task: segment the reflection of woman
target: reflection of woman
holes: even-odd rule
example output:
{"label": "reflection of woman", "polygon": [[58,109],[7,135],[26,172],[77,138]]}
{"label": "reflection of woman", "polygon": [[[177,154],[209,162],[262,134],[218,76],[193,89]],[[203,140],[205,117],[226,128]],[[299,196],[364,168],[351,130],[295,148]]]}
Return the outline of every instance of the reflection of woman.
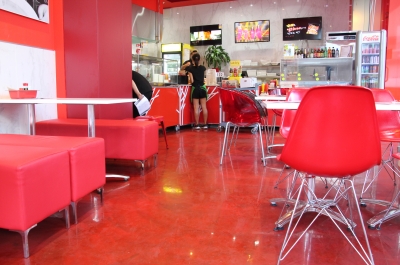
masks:
{"label": "reflection of woman", "polygon": [[255,31],[254,26],[252,26],[250,32],[250,40],[253,41],[254,41],[255,37]]}
{"label": "reflection of woman", "polygon": [[262,37],[262,35],[260,25],[257,25],[256,30],[256,35],[258,40],[260,41]]}
{"label": "reflection of woman", "polygon": [[242,28],[240,24],[239,24],[236,31],[236,42],[240,42],[242,37]]}
{"label": "reflection of woman", "polygon": [[249,31],[247,27],[244,27],[243,29],[242,40],[245,42],[247,42],[249,38]]}

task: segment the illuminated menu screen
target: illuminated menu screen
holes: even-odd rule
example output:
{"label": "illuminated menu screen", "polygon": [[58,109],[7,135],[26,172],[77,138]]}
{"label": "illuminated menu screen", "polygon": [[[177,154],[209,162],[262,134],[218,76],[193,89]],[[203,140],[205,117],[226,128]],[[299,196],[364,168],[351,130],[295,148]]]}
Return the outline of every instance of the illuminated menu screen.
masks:
{"label": "illuminated menu screen", "polygon": [[322,17],[306,17],[304,18],[289,18],[283,19],[283,41],[302,40],[322,40]]}
{"label": "illuminated menu screen", "polygon": [[235,43],[239,43],[260,42],[270,42],[270,20],[259,20],[257,21],[248,21],[236,22],[234,23],[235,37]]}
{"label": "illuminated menu screen", "polygon": [[221,25],[217,24],[216,25],[212,25],[194,26],[190,27],[190,43],[192,46],[213,45],[221,45],[222,43],[222,29]]}

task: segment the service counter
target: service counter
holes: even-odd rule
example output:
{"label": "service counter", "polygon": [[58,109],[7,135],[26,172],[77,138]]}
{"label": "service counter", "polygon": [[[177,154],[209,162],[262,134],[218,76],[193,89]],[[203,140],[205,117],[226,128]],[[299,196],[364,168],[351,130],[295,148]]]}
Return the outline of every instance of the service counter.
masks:
{"label": "service counter", "polygon": [[[181,85],[167,86],[153,86],[153,95],[151,101],[151,108],[147,115],[159,115],[164,116],[164,123],[166,127],[175,126],[176,131],[180,129],[181,126],[194,124],[193,107],[190,101],[190,92],[191,86],[186,84]],[[221,112],[219,96],[217,86],[207,86],[208,94],[207,108],[208,110],[208,124],[221,124]],[[200,123],[204,122],[203,121],[202,113],[200,113]]]}
{"label": "service counter", "polygon": [[[190,101],[190,92],[191,86],[186,84],[181,85],[165,86],[153,86],[153,95],[151,101],[151,108],[147,115],[159,115],[164,117],[164,123],[166,127],[170,127],[174,126],[177,131],[180,130],[180,126],[190,125],[194,123],[193,106]],[[207,108],[208,110],[208,124],[212,124],[219,125],[219,129],[225,125],[225,119],[229,114],[222,112],[218,90],[218,86],[207,86],[208,94]],[[268,109],[268,124],[272,124],[273,110]],[[245,90],[253,93],[257,92],[255,88],[242,88],[241,90]],[[277,116],[276,125],[280,127],[280,116]],[[200,123],[203,123],[203,117],[201,112],[200,115]]]}

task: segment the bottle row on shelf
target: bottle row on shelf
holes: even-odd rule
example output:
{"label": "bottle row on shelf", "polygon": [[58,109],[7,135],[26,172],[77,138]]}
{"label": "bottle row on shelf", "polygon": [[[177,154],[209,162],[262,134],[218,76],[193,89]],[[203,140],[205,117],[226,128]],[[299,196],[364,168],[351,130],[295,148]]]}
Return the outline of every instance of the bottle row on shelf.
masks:
{"label": "bottle row on shelf", "polygon": [[295,50],[295,58],[334,58],[339,57],[339,49],[337,48],[330,47],[326,48],[322,47],[323,48],[313,48],[309,49],[303,48]]}
{"label": "bottle row on shelf", "polygon": [[378,77],[363,76],[361,79],[361,86],[363,86],[369,88],[377,88],[378,86],[378,81],[379,81]]}
{"label": "bottle row on shelf", "polygon": [[368,55],[370,56],[363,55],[362,58],[362,63],[367,63],[368,65],[368,63],[372,64],[374,63],[378,64],[379,62],[379,56],[377,55]]}
{"label": "bottle row on shelf", "polygon": [[363,44],[362,47],[362,54],[379,54],[380,50],[379,49],[379,45],[378,43],[376,44]]}
{"label": "bottle row on shelf", "polygon": [[361,68],[361,72],[364,73],[379,73],[379,66],[377,65],[372,65],[374,66],[365,65],[367,66],[362,66]]}

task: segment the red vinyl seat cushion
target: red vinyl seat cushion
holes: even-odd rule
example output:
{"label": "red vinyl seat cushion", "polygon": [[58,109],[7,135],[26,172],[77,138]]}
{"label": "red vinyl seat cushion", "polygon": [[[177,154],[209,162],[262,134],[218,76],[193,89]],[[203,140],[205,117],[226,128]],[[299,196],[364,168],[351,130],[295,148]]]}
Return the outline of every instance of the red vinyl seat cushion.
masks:
{"label": "red vinyl seat cushion", "polygon": [[68,206],[70,202],[70,182],[69,159],[68,152],[53,148],[20,146],[2,145],[0,149],[0,213],[0,227],[5,229],[25,231],[33,225],[41,221],[52,214]]}
{"label": "red vinyl seat cushion", "polygon": [[[119,120],[96,119],[95,124],[96,137],[103,138],[105,142],[105,158],[136,160],[144,160],[153,155],[158,153],[158,123],[151,121]],[[36,135],[67,136],[87,136],[88,132],[87,119],[55,119],[42,121],[36,123]]]}
{"label": "red vinyl seat cushion", "polygon": [[105,163],[104,140],[101,138],[53,136],[26,135],[8,134],[0,134],[0,145],[28,146],[47,147],[51,148],[64,149],[68,150],[70,162],[71,184],[71,201],[74,202],[98,188],[104,186],[106,180],[105,177]]}

